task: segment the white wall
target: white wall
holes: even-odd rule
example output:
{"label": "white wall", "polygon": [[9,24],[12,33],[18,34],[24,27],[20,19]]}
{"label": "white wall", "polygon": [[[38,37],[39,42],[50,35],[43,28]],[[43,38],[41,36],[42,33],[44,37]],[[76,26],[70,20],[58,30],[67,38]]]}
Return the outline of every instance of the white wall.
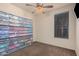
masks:
{"label": "white wall", "polygon": [[33,20],[32,18],[33,22],[33,42],[38,40],[37,37],[36,27],[37,23],[36,25],[36,19],[34,14],[33,16]]}
{"label": "white wall", "polygon": [[[39,15],[41,14],[35,15],[36,20],[35,18],[36,22],[36,33],[37,37],[36,35],[36,41],[37,41],[49,44],[57,46],[66,48],[70,49],[75,50],[75,42],[76,38],[75,40],[76,36],[75,38],[76,34],[76,30],[75,32],[76,24],[75,25],[76,22],[73,9],[74,8],[74,4],[70,4],[72,5],[65,6],[55,10],[51,10],[53,11],[45,14],[43,14]],[[54,15],[60,13],[64,12],[68,11],[69,11],[69,39],[57,38],[54,37]]]}
{"label": "white wall", "polygon": [[76,19],[76,53],[79,57],[79,19]]}

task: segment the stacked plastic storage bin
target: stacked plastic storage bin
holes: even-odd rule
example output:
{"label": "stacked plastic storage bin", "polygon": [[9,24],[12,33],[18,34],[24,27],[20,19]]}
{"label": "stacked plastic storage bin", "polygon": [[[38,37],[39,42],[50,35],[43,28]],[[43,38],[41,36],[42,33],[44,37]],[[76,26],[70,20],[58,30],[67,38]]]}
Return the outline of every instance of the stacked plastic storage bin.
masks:
{"label": "stacked plastic storage bin", "polygon": [[0,55],[6,55],[15,51],[22,48],[26,47],[30,45],[32,41],[32,20],[30,19],[17,16],[15,16],[15,15],[0,11]]}

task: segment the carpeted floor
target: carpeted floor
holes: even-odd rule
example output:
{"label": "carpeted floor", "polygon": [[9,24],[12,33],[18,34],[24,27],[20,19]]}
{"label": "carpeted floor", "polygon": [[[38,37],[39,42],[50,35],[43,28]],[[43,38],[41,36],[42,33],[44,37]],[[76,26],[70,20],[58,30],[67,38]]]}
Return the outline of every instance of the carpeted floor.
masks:
{"label": "carpeted floor", "polygon": [[37,42],[33,42],[35,43],[31,43],[33,44],[27,48],[21,49],[13,53],[9,54],[9,56],[76,56],[75,51],[63,48],[55,46],[53,46],[41,43]]}

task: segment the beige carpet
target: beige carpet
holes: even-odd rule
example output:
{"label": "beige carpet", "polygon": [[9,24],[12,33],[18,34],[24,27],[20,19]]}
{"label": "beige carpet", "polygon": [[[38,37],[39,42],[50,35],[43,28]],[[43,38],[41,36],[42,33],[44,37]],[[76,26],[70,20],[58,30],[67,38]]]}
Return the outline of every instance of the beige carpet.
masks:
{"label": "beige carpet", "polygon": [[76,56],[75,51],[63,48],[49,45],[37,42],[33,42],[35,43],[32,43],[32,45],[26,48],[22,49],[19,50],[13,53],[9,54],[9,56],[75,56],[75,54]]}

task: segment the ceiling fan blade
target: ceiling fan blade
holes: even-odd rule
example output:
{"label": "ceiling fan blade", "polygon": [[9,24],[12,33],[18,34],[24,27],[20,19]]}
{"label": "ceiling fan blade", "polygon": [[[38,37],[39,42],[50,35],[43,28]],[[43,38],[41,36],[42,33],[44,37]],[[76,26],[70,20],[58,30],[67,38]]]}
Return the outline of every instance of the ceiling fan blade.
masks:
{"label": "ceiling fan blade", "polygon": [[53,5],[47,5],[49,6],[44,6],[44,8],[53,8]]}
{"label": "ceiling fan blade", "polygon": [[30,4],[26,4],[26,6],[31,6],[35,7],[35,6]]}

